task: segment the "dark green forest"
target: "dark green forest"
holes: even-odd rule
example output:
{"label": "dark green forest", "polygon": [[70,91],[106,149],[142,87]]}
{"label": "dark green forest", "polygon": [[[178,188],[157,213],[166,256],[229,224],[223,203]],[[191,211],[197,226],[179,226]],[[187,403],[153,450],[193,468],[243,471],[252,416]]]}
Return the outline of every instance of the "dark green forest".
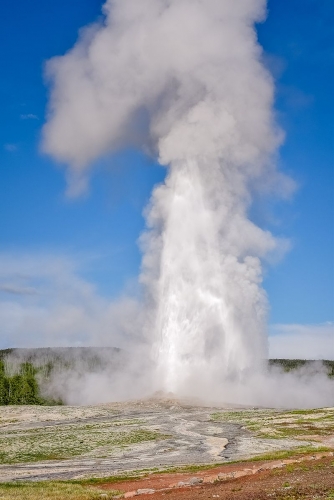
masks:
{"label": "dark green forest", "polygon": [[0,358],[0,405],[40,405],[53,404],[55,403],[40,396],[39,386],[37,380],[37,375],[38,369],[34,367],[31,363],[25,362],[21,363],[18,372],[12,375],[6,374],[6,366],[4,360]]}

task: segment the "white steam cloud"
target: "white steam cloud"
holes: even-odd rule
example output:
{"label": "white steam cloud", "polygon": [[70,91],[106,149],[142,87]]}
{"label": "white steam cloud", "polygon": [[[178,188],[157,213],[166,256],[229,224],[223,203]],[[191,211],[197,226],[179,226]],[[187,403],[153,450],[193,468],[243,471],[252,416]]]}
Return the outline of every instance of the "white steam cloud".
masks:
{"label": "white steam cloud", "polygon": [[[267,300],[262,287],[262,261],[274,252],[281,252],[285,244],[254,224],[248,216],[254,189],[271,189],[282,195],[290,190],[293,183],[275,170],[275,154],[283,136],[275,123],[273,111],[273,80],[261,62],[262,53],[253,24],[265,18],[265,0],[108,0],[103,8],[105,19],[103,23],[86,29],[73,49],[64,56],[52,59],[46,67],[52,86],[48,120],[44,128],[43,150],[68,166],[69,193],[76,194],[85,188],[90,166],[98,157],[125,145],[137,146],[155,155],[160,163],[169,167],[165,183],[155,189],[146,213],[148,230],[142,237],[143,261],[141,279],[146,291],[146,319],[143,334],[151,343],[158,387],[180,394],[205,393],[214,380],[221,398],[233,394],[233,388],[251,378],[258,385],[260,367],[267,354],[266,316]],[[246,388],[239,391],[241,399],[247,393]]]}

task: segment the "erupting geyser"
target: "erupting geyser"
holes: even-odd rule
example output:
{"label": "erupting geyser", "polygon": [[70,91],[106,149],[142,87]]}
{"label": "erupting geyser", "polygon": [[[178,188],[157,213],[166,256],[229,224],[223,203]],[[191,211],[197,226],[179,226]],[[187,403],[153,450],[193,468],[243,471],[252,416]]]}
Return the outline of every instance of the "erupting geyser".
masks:
{"label": "erupting geyser", "polygon": [[149,149],[168,170],[165,182],[154,190],[147,213],[148,231],[142,236],[143,260],[141,279],[147,291],[147,319],[144,329],[152,344],[162,389],[185,392],[190,383],[198,380],[237,380],[257,368],[266,357],[266,297],[261,285],[261,261],[278,246],[274,236],[255,225],[248,216],[254,188],[288,190],[290,182],[275,171],[274,156],[283,136],[275,125],[273,114],[273,80],[261,62],[262,51],[258,43],[254,23],[265,19],[265,0],[108,0],[104,6],[105,21],[84,31],[74,48],[63,57],[55,58],[48,63],[47,72],[53,84],[48,121],[44,129],[44,150],[68,165],[69,191],[74,192],[84,187],[89,166],[95,158],[118,148],[128,145]]}
{"label": "erupting geyser", "polygon": [[[202,158],[196,154],[191,158],[172,162],[166,183],[156,189],[148,219],[154,229],[148,236],[148,247],[144,262],[144,278],[151,289],[156,311],[153,329],[155,340],[155,352],[165,388],[176,393],[186,384],[204,377],[217,381],[217,377],[232,377],[241,376],[245,370],[257,367],[267,357],[265,324],[266,316],[266,298],[261,286],[261,266],[259,257],[275,245],[272,237],[253,225],[246,217],[245,186],[246,180],[238,170],[232,171],[230,165],[222,163],[216,158],[208,156]],[[158,254],[158,273],[149,266]]]}

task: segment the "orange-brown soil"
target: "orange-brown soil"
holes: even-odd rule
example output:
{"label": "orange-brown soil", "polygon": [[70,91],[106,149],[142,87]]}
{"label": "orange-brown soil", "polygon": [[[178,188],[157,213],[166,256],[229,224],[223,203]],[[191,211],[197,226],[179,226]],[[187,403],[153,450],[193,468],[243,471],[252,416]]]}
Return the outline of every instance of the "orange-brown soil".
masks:
{"label": "orange-brown soil", "polygon": [[174,499],[187,500],[203,500],[215,498],[227,500],[260,500],[265,499],[286,500],[309,499],[334,499],[334,458],[333,453],[318,453],[311,456],[282,460],[262,462],[248,462],[226,465],[192,473],[175,473],[151,474],[141,479],[109,483],[99,486],[106,490],[110,489],[123,491],[124,498],[138,497],[142,500]]}

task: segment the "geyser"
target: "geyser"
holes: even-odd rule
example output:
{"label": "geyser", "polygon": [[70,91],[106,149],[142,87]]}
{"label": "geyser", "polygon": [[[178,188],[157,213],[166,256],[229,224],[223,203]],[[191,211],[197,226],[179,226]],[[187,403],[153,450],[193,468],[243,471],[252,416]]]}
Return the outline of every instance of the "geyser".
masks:
{"label": "geyser", "polygon": [[92,162],[98,157],[123,146],[136,146],[155,155],[159,162],[168,168],[165,183],[155,188],[147,212],[147,230],[141,239],[143,254],[141,281],[146,291],[146,319],[142,333],[150,341],[157,368],[156,385],[168,391],[192,394],[203,384],[220,381],[221,391],[224,383],[242,383],[259,370],[267,354],[266,324],[267,300],[262,285],[262,260],[280,246],[280,242],[251,221],[248,215],[254,190],[275,190],[279,195],[291,189],[292,183],[275,169],[275,153],[282,140],[282,134],[275,123],[273,112],[273,79],[261,62],[262,50],[258,43],[254,24],[265,19],[265,0],[108,0],[103,7],[104,21],[85,30],[76,45],[65,56],[52,59],[46,66],[52,86],[48,120],[44,128],[43,150],[68,166],[69,192],[73,194],[84,188]]}
{"label": "geyser", "polygon": [[[155,343],[155,352],[164,387],[176,393],[201,374],[212,379],[241,376],[244,371],[256,367],[266,358],[266,335],[265,330],[266,308],[266,298],[261,286],[261,266],[259,257],[274,245],[274,239],[254,226],[247,218],[244,197],[245,185],[240,186],[240,172],[234,172],[216,158],[195,157],[172,162],[166,183],[156,189],[148,219],[153,228],[148,237],[148,247],[145,255],[143,276],[151,291],[156,313],[152,327]],[[159,270],[151,269],[150,264],[157,254]]]}

